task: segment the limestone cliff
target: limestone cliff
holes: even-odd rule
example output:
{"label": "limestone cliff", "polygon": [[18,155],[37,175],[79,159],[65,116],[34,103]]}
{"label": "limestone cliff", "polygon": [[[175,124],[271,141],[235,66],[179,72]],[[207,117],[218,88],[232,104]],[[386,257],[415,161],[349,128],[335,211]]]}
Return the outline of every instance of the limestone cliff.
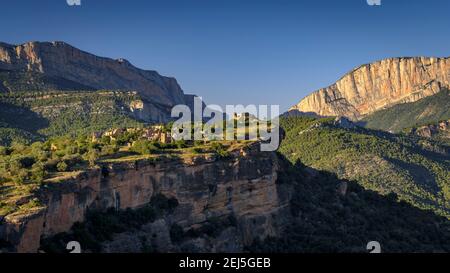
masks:
{"label": "limestone cliff", "polygon": [[[152,196],[159,194],[176,199],[179,204],[173,213],[147,226],[155,233],[163,234],[157,246],[157,251],[179,251],[170,240],[168,233],[169,227],[175,223],[185,229],[201,224],[211,217],[225,217],[232,214],[237,220],[237,227],[224,230],[218,239],[223,243],[211,242],[211,246],[199,243],[204,251],[242,251],[243,246],[250,243],[256,238],[263,238],[270,235],[275,236],[280,233],[282,220],[289,213],[281,213],[288,205],[287,196],[276,182],[279,168],[278,159],[275,153],[261,153],[256,145],[236,150],[230,159],[218,159],[200,156],[185,160],[168,159],[158,162],[141,161],[110,164],[102,167],[81,173],[77,176],[44,188],[38,195],[44,206],[26,214],[6,216],[0,227],[0,241],[6,242],[12,247],[11,251],[24,252],[35,252],[39,248],[41,239],[69,230],[75,222],[85,220],[87,210],[96,210],[138,208],[150,202]],[[119,238],[125,237],[124,241],[131,243],[133,237],[128,234],[120,234],[105,246],[103,251],[114,252],[124,252],[124,245]],[[231,239],[237,243],[230,247],[220,246]]]}
{"label": "limestone cliff", "polygon": [[289,110],[307,113],[313,113],[322,116],[345,116],[355,120],[359,119],[378,110],[402,103],[413,102],[428,96],[438,93],[441,89],[450,88],[450,58],[436,58],[417,57],[413,58],[393,58],[380,61],[371,64],[367,64],[353,70],[331,86],[321,89],[304,98],[296,105]]}
{"label": "limestone cliff", "polygon": [[178,84],[176,79],[162,76],[155,71],[144,70],[137,68],[124,59],[113,59],[101,57],[82,51],[64,42],[30,42],[20,45],[11,45],[4,43],[0,43],[0,76],[1,80],[0,91],[8,91],[77,90],[98,90],[102,89],[115,90],[136,91],[143,100],[146,111],[150,114],[155,108],[158,115],[166,116],[160,121],[166,121],[170,113],[160,109],[178,104],[185,104],[185,99],[183,91]]}

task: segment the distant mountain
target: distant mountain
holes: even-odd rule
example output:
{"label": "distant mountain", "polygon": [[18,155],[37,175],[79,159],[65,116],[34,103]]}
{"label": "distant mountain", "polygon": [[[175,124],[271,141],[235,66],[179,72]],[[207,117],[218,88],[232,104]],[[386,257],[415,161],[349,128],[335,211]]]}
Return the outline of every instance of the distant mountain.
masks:
{"label": "distant mountain", "polygon": [[0,44],[0,144],[9,144],[15,140],[29,142],[53,136],[68,134],[88,133],[97,130],[103,130],[113,127],[140,126],[145,123],[164,123],[171,120],[170,114],[173,106],[179,104],[185,104],[192,108],[195,95],[185,95],[175,79],[162,76],[155,71],[141,70],[123,59],[115,60],[98,56],[82,51],[63,42],[31,42],[20,45]]}
{"label": "distant mountain", "polygon": [[138,69],[125,59],[113,59],[101,57],[82,51],[64,42],[29,42],[21,45],[12,45],[0,42],[0,92],[39,91],[49,91],[60,90],[64,91],[81,90],[100,90],[104,89],[113,90],[136,91],[143,102],[143,107],[149,116],[140,116],[147,121],[167,121],[170,115],[170,108],[177,104],[185,104],[186,98],[176,79],[162,76],[155,71]]}
{"label": "distant mountain", "polygon": [[293,106],[289,111],[297,111],[305,113],[314,113],[320,116],[345,116],[353,120],[358,120],[379,110],[385,109],[403,103],[414,102],[437,93],[443,89],[450,89],[450,58],[437,58],[415,57],[413,58],[391,58],[358,67],[330,86],[314,92],[300,101],[297,105]]}
{"label": "distant mountain", "polygon": [[399,132],[407,128],[411,128],[431,124],[450,119],[450,90],[442,90],[442,91],[434,95],[427,97],[415,102],[399,104],[392,107],[375,112],[363,118],[360,123],[366,127],[374,129],[378,129],[395,132]]}

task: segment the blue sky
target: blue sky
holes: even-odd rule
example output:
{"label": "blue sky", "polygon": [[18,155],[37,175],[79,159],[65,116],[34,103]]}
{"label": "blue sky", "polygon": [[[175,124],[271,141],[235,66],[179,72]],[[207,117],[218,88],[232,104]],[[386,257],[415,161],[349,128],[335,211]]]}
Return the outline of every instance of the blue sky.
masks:
{"label": "blue sky", "polygon": [[392,56],[450,56],[450,0],[382,0],[382,5],[378,7],[368,6],[365,0],[167,0],[160,1],[106,0],[82,0],[81,7],[69,7],[64,0],[16,0],[2,3],[2,15],[0,19],[0,41],[17,44],[32,40],[45,41],[62,40],[91,53],[112,58],[124,57],[140,68],[156,70],[165,75],[176,77],[185,92],[202,95],[207,103],[223,104],[278,104],[285,110],[316,89],[327,86],[358,65]]}

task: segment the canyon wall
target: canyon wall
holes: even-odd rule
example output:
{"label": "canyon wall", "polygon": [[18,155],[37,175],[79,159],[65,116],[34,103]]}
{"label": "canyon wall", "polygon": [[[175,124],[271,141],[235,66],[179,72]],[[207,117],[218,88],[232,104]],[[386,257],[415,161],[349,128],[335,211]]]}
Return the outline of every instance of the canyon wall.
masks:
{"label": "canyon wall", "polygon": [[[50,185],[39,193],[39,199],[45,203],[45,207],[24,215],[8,215],[0,226],[0,239],[14,246],[13,252],[37,252],[41,238],[69,231],[75,222],[84,220],[88,209],[96,210],[138,208],[148,203],[154,194],[162,194],[168,197],[177,199],[179,204],[173,213],[167,217],[149,225],[157,229],[168,237],[168,228],[175,223],[186,229],[202,223],[211,217],[225,217],[231,215],[237,219],[237,227],[225,230],[219,237],[222,243],[236,242],[234,244],[220,247],[219,243],[208,242],[211,246],[206,247],[204,243],[195,242],[204,251],[226,251],[237,252],[256,238],[264,238],[268,236],[277,236],[281,231],[284,220],[289,213],[281,213],[289,207],[287,193],[276,183],[279,166],[276,153],[259,153],[259,144],[235,152],[232,159],[220,160],[204,156],[199,156],[189,160],[174,159],[157,162],[140,161],[110,164],[97,169],[87,171],[65,181]],[[123,234],[116,240],[106,243],[104,251],[111,252],[131,251],[123,248],[123,242],[116,246]],[[169,238],[159,244],[158,251],[181,251],[174,248],[168,249],[171,243]],[[124,241],[130,243],[131,237]]]}
{"label": "canyon wall", "polygon": [[378,110],[402,103],[415,101],[434,94],[445,88],[450,88],[450,58],[436,58],[417,57],[413,58],[392,58],[361,66],[347,74],[333,85],[319,90],[306,97],[289,110],[295,112],[300,112],[322,116],[345,116],[354,120],[359,119]]}

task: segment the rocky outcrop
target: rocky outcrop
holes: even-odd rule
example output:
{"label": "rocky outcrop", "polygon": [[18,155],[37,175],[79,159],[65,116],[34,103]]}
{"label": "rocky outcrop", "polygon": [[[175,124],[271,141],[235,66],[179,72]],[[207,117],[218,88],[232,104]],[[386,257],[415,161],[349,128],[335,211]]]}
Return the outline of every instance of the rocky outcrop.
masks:
{"label": "rocky outcrop", "polygon": [[450,88],[450,58],[435,58],[418,57],[414,58],[397,58],[387,59],[370,64],[364,65],[352,71],[331,86],[318,90],[301,100],[297,105],[293,106],[290,110],[305,113],[314,113],[320,116],[345,116],[353,120],[357,120],[378,110],[402,103],[413,102],[434,94],[445,88]]}
{"label": "rocky outcrop", "polygon": [[356,125],[348,119],[345,117],[336,117],[336,118],[333,123],[333,125],[341,128],[350,129],[356,128]]}
{"label": "rocky outcrop", "polygon": [[12,83],[6,86],[1,85],[0,90],[5,89],[10,91],[63,90],[85,89],[92,90],[98,90],[103,89],[114,90],[137,91],[144,103],[142,107],[141,115],[162,115],[164,119],[158,118],[162,121],[166,121],[171,113],[165,108],[186,103],[183,91],[178,84],[176,79],[162,76],[155,71],[142,70],[134,66],[125,59],[112,59],[97,56],[80,50],[63,42],[29,42],[21,45],[11,45],[0,42],[0,71],[4,72],[6,78]]}
{"label": "rocky outcrop", "polygon": [[[206,250],[211,251],[229,250],[242,251],[242,246],[249,244],[256,238],[263,238],[269,236],[277,236],[281,231],[283,220],[290,213],[280,213],[287,208],[288,200],[281,186],[276,183],[279,168],[278,159],[275,153],[263,153],[258,151],[258,145],[237,150],[231,159],[219,160],[205,156],[200,156],[187,160],[167,159],[160,162],[141,161],[106,165],[102,168],[87,171],[65,181],[53,184],[40,192],[40,199],[46,206],[24,215],[7,215],[0,226],[0,241],[8,242],[16,252],[36,252],[40,245],[40,238],[47,237],[69,230],[75,222],[84,220],[88,209],[103,210],[110,208],[123,209],[140,207],[150,202],[152,196],[159,194],[176,199],[179,205],[171,215],[142,227],[141,233],[148,229],[159,234],[159,251],[167,251],[171,244],[168,234],[170,226],[176,224],[186,229],[202,223],[211,217],[226,217],[231,215],[237,219],[237,227],[225,229]],[[111,242],[105,244],[105,251],[114,252],[124,251],[125,244],[120,243],[122,237],[129,245],[135,237],[125,233],[119,235]],[[197,245],[203,246],[205,251],[205,242],[196,242]]]}
{"label": "rocky outcrop", "polygon": [[436,124],[425,125],[411,130],[411,133],[419,136],[429,138],[436,137],[436,136],[440,138],[450,139],[450,120],[446,120],[448,121],[442,121]]}

